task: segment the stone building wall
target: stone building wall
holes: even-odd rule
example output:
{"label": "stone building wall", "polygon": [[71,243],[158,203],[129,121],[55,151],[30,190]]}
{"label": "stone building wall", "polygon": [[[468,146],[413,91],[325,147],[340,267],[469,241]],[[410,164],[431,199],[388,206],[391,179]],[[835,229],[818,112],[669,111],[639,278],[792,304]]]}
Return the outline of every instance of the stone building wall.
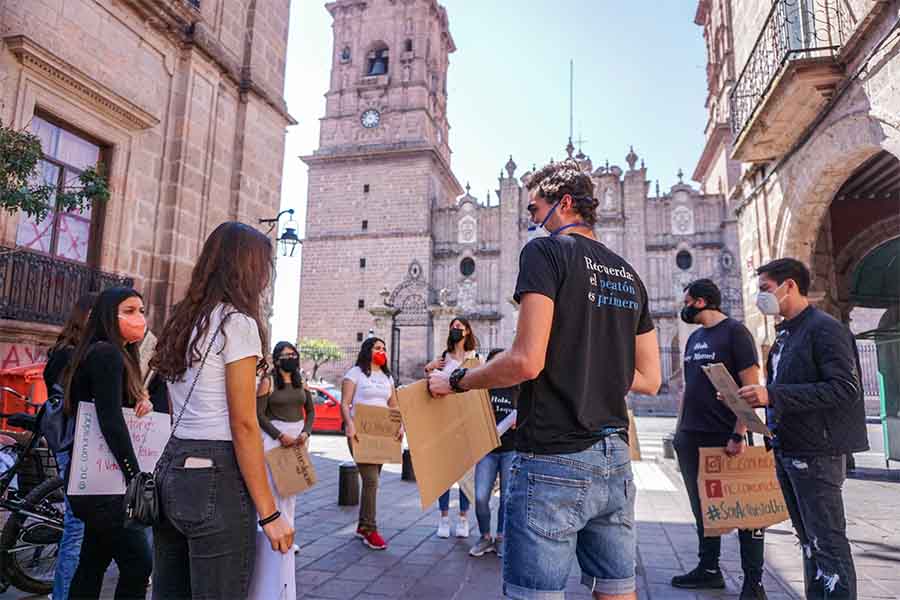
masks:
{"label": "stone building wall", "polygon": [[[103,214],[103,226],[95,242],[99,248],[93,268],[135,278],[135,287],[144,293],[152,329],[161,326],[170,305],[183,295],[195,259],[207,234],[222,221],[236,219],[251,223],[278,213],[285,127],[293,122],[286,109],[283,94],[290,0],[200,0],[198,9],[186,1],[130,0],[112,3],[95,0],[31,0],[3,3],[0,13],[0,119],[18,128],[27,127],[36,113],[101,145],[101,159],[109,173],[111,197],[107,206],[94,214]],[[56,329],[20,321],[0,322],[0,346],[21,341],[40,347],[53,339]],[[0,216],[0,237],[7,246],[15,243],[20,214]]]}

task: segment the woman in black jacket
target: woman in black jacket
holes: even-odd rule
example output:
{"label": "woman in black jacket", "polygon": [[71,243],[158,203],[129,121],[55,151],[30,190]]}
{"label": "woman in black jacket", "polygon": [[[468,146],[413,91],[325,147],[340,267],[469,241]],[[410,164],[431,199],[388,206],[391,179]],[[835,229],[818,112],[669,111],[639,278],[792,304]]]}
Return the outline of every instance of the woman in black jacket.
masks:
{"label": "woman in black jacket", "polygon": [[[142,386],[137,349],[146,331],[143,303],[140,294],[131,288],[118,287],[108,289],[101,293],[91,313],[84,336],[77,346],[65,375],[66,387],[65,413],[74,418],[80,403],[94,403],[100,430],[127,483],[139,472],[139,466],[122,411],[122,407],[133,407],[139,417],[148,414],[152,407]],[[115,560],[120,572],[115,594],[116,599],[144,599],[152,566],[151,552],[144,529],[125,529],[123,495],[69,495],[68,499],[76,516],[86,524],[78,565],[70,590],[70,599],[99,598],[104,574],[111,560]]]}

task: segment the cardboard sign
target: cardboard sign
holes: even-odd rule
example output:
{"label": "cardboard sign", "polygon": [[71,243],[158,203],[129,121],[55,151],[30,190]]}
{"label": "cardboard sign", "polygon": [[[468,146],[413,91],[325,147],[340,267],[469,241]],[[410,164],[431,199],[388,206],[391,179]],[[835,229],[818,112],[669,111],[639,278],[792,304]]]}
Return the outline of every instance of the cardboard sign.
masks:
{"label": "cardboard sign", "polygon": [[434,399],[428,391],[426,381],[421,380],[398,390],[398,398],[423,509],[427,508],[445,491],[464,476],[482,458],[489,452],[500,445],[495,419],[487,390],[475,390]]}
{"label": "cardboard sign", "polygon": [[383,407],[366,405],[355,405],[354,410],[354,424],[357,432],[356,439],[352,439],[352,452],[354,460],[360,464],[402,464],[402,455],[401,440],[397,439],[402,423],[400,410]]}
{"label": "cardboard sign", "polygon": [[751,431],[772,438],[771,432],[752,407],[738,395],[738,386],[722,362],[708,365],[703,365],[701,368],[714,387],[719,393],[722,400],[736,416],[739,421]]}
{"label": "cardboard sign", "polygon": [[636,427],[636,424],[633,411],[629,409],[628,412],[629,424],[628,431],[628,435],[630,450],[630,459],[633,461],[641,461],[641,453],[639,440]]}
{"label": "cardboard sign", "polygon": [[754,529],[767,527],[789,519],[787,508],[775,471],[774,454],[761,447],[749,447],[739,456],[731,457],[726,455],[723,448],[700,448],[698,481],[705,534],[719,535],[734,529]]}
{"label": "cardboard sign", "polygon": [[308,453],[307,444],[288,447],[276,447],[266,453],[265,457],[279,495],[284,498],[291,497],[309,489],[317,483],[316,473]]}
{"label": "cardboard sign", "polygon": [[[94,403],[79,402],[75,430],[75,440],[71,459],[69,484],[66,492],[70,495],[86,495],[125,494],[125,481],[118,464],[108,447],[101,431]],[[122,410],[141,472],[153,472],[170,436],[171,424],[169,414],[153,412],[141,418],[136,417],[133,409],[123,408]]]}

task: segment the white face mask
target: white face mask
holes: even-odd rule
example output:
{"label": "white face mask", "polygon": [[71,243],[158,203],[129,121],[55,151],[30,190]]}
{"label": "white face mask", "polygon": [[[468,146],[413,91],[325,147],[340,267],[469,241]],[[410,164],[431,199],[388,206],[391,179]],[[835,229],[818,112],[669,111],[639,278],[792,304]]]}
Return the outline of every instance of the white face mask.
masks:
{"label": "white face mask", "polygon": [[783,298],[779,299],[775,293],[782,286],[780,285],[772,292],[759,292],[756,298],[756,303],[757,307],[763,314],[772,316],[780,314],[780,304]]}

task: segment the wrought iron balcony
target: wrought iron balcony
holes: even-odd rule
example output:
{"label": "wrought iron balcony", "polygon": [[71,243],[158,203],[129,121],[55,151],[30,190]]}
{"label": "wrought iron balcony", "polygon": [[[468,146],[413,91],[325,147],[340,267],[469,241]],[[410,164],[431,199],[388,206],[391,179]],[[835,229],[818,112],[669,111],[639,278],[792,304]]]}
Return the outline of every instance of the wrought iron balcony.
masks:
{"label": "wrought iron balcony", "polygon": [[113,286],[133,286],[133,279],[108,273],[76,263],[25,250],[0,246],[0,318],[56,325],[63,325],[74,304],[82,294],[93,291],[97,292]]}
{"label": "wrought iron balcony", "polygon": [[768,161],[788,149],[825,103],[845,73],[838,59],[841,49],[851,36],[854,28],[843,0],[775,0],[746,63],[730,95],[731,122],[735,138],[734,158],[746,162]]}

